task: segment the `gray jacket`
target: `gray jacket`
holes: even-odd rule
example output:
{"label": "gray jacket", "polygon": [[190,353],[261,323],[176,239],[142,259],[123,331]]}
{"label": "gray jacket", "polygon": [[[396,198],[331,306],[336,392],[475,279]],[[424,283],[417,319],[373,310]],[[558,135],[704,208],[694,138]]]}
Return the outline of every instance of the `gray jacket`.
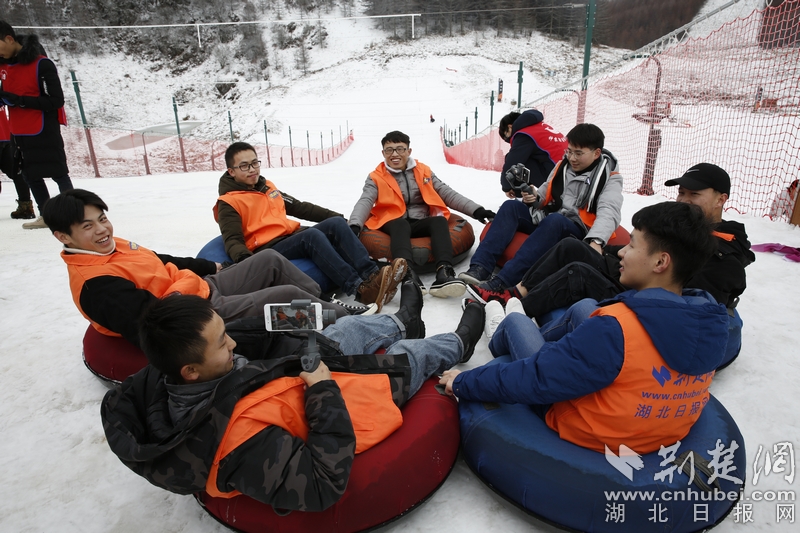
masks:
{"label": "gray jacket", "polygon": [[[401,171],[386,167],[389,172],[394,176],[405,200],[406,210],[405,217],[412,219],[422,219],[430,216],[429,207],[424,201],[413,175],[413,169],[416,165],[414,158],[409,158],[406,169]],[[472,217],[475,211],[481,206],[452,189],[433,174],[431,174],[434,189],[448,208],[458,211]],[[348,222],[349,225],[363,228],[378,197],[378,189],[372,178],[368,176],[365,183],[362,194],[354,207]]]}
{"label": "gray jacket", "polygon": [[[564,161],[565,169],[564,173],[565,181],[563,193],[561,197],[561,207],[556,211],[585,228],[587,227],[580,218],[579,209],[586,206],[591,199],[593,186],[601,176],[601,171],[607,174],[605,186],[600,191],[593,194],[597,197],[596,220],[583,239],[587,241],[594,238],[598,238],[607,243],[621,221],[621,215],[623,178],[616,170],[618,166],[616,158],[609,151],[603,150],[598,165],[577,175],[568,163]],[[549,212],[542,203],[559,169],[558,164],[538,191],[539,200],[531,208],[532,220],[538,224]]]}

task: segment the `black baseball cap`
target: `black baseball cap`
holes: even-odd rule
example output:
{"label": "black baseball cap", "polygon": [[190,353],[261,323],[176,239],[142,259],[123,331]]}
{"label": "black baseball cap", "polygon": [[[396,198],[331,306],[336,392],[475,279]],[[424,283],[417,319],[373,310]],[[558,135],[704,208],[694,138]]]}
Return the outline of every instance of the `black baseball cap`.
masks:
{"label": "black baseball cap", "polygon": [[669,186],[680,185],[690,190],[696,191],[711,188],[721,193],[730,194],[730,178],[727,172],[718,166],[708,163],[701,163],[691,167],[679,178],[666,181],[664,185]]}

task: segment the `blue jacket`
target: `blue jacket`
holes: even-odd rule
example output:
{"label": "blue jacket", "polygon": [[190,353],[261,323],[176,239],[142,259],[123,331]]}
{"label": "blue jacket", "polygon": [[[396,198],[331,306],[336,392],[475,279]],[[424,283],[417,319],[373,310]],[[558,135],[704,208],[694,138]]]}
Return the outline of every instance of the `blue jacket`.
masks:
{"label": "blue jacket", "polygon": [[[504,403],[548,404],[580,397],[609,386],[619,374],[624,358],[622,329],[614,317],[594,316],[586,320],[573,331],[555,342],[546,343],[538,352],[533,352],[527,358],[509,363],[481,367],[459,374],[452,385],[455,393],[459,399]],[[648,289],[641,291],[629,290],[600,305],[621,301],[633,310],[667,364],[676,371],[690,375],[700,375],[715,370],[723,359],[728,336],[728,316],[725,306],[717,303],[707,292],[696,289],[686,289],[681,297],[663,289]]]}

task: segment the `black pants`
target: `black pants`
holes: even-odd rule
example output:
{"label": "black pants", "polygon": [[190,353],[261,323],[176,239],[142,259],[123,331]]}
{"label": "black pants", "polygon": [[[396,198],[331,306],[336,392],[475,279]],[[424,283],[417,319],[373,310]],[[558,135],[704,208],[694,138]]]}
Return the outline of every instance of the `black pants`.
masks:
{"label": "black pants", "polygon": [[398,218],[383,225],[379,230],[391,236],[390,249],[394,258],[405,258],[408,262],[409,266],[413,266],[412,255],[411,238],[429,236],[431,240],[431,251],[437,267],[444,263],[453,264],[453,252],[448,221],[445,217],[436,216],[419,219]]}
{"label": "black pants", "polygon": [[619,282],[619,260],[615,253],[621,248],[617,246],[607,246],[603,254],[599,254],[587,244],[577,239],[569,238],[561,241],[534,264],[526,273],[521,283],[529,293],[521,300],[526,314],[539,320],[541,316],[555,309],[569,306],[584,298],[593,298],[599,300],[612,297],[626,290]]}
{"label": "black pants", "polygon": [[14,159],[14,155],[15,147],[13,143],[9,142],[0,142],[0,170],[13,180],[19,201],[31,201],[31,196],[30,191],[27,183],[22,175],[18,171],[17,165]]}

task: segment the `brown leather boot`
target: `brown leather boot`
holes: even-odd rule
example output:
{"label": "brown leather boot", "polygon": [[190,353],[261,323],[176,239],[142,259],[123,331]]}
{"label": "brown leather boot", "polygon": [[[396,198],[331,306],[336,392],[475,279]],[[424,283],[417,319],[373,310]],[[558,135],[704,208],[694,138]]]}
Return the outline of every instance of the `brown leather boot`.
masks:
{"label": "brown leather boot", "polygon": [[375,272],[365,281],[361,283],[356,292],[355,300],[363,304],[370,304],[375,303],[378,307],[378,313],[381,310],[391,272],[390,267],[385,267]]}
{"label": "brown leather boot", "polygon": [[32,201],[21,201],[17,200],[18,208],[10,213],[11,219],[34,219],[36,216],[33,209],[33,205]]}

